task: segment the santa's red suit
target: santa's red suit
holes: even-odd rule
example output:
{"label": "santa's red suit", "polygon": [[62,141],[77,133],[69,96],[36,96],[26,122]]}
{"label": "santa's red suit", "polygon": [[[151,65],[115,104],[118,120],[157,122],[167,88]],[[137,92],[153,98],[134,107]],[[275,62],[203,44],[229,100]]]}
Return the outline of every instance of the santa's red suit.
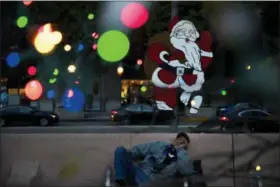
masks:
{"label": "santa's red suit", "polygon": [[[179,86],[184,89],[183,87],[190,87],[196,85],[198,79],[198,75],[192,73],[194,69],[187,67],[184,63],[179,63],[178,59],[181,59],[185,57],[185,54],[179,50],[169,51],[167,46],[161,43],[153,43],[148,49],[147,54],[148,58],[158,64],[158,69],[157,67],[152,76],[152,81],[154,85],[154,94],[157,104],[161,102],[167,105],[167,108],[158,108],[161,110],[173,110],[177,103],[176,90]],[[211,53],[212,37],[210,33],[206,31],[200,32],[200,38],[196,42],[200,49],[205,53]],[[200,59],[202,71],[205,71],[211,62],[213,57],[201,53]],[[169,31],[170,33],[175,24],[179,21],[179,17],[175,17],[171,22],[169,26]],[[204,79],[204,73],[203,76]]]}

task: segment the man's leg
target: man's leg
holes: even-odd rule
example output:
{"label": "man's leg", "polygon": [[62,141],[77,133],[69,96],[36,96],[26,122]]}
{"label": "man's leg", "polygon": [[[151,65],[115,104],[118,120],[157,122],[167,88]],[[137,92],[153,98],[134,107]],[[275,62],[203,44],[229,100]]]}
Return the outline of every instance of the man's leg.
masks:
{"label": "man's leg", "polygon": [[133,165],[132,162],[131,157],[125,148],[121,146],[122,147],[119,147],[115,150],[114,159],[115,175],[116,183],[121,186],[125,186],[126,184],[131,183],[131,180],[134,179],[134,176],[131,176],[131,172],[130,171]]}

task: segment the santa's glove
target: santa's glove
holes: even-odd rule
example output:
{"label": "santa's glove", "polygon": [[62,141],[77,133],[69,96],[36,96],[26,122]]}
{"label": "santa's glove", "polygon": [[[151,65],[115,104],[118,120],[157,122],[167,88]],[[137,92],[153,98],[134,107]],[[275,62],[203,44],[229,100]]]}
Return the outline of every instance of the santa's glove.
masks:
{"label": "santa's glove", "polygon": [[155,62],[160,65],[160,64],[164,63],[168,63],[169,62],[168,57],[169,55],[168,48],[164,45],[160,43],[153,43],[153,44],[149,46],[147,51],[148,57],[151,60]]}

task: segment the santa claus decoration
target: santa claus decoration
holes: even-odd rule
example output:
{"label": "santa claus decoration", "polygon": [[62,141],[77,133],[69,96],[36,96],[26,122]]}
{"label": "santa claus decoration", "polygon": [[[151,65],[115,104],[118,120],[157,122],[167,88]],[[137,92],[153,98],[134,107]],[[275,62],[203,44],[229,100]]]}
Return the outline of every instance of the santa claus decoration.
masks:
{"label": "santa claus decoration", "polygon": [[213,55],[211,51],[212,37],[210,33],[206,31],[197,32],[198,31],[193,23],[187,20],[180,20],[179,17],[174,17],[169,24],[169,31],[167,32],[157,34],[149,40],[148,46],[144,63],[144,69],[146,74],[151,80],[154,86],[154,95],[158,109],[165,111],[173,111],[173,110],[177,104],[177,89],[182,89],[182,93],[180,97],[180,100],[183,104],[191,106],[189,112],[193,114],[197,114],[204,98],[200,95],[194,94],[201,89],[205,81],[204,72],[212,61]]}

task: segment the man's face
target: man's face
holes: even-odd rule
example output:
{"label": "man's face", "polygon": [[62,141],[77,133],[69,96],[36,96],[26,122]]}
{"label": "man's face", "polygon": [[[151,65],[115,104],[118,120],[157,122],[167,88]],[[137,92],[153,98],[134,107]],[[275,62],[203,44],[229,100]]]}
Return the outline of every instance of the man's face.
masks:
{"label": "man's face", "polygon": [[175,142],[175,146],[178,147],[184,147],[182,148],[186,149],[188,148],[188,144],[187,140],[183,137],[178,137],[180,138],[176,138]]}

